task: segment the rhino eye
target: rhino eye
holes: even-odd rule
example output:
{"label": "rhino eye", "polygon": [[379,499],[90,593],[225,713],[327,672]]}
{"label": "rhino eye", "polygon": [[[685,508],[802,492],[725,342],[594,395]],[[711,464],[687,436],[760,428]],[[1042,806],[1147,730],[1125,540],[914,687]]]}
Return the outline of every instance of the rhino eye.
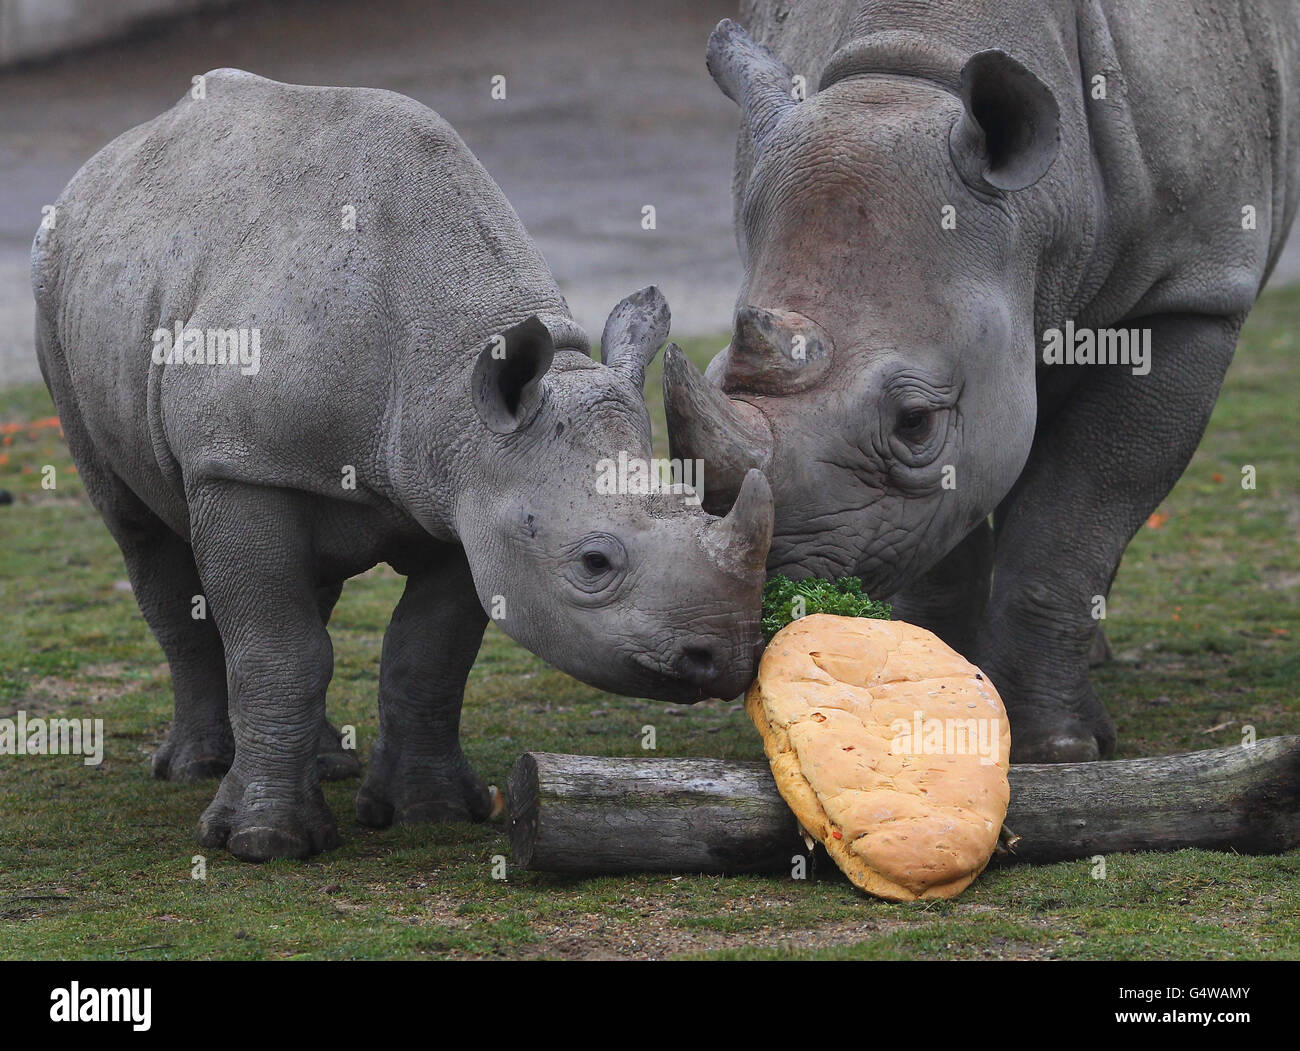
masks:
{"label": "rhino eye", "polygon": [[610,567],[610,561],[606,555],[597,551],[588,551],[582,557],[583,566],[586,570],[594,575],[606,572]]}
{"label": "rhino eye", "polygon": [[933,426],[933,413],[931,409],[918,407],[904,411],[897,421],[895,428],[895,432],[898,437],[910,443],[919,443],[924,441],[928,438]]}
{"label": "rhino eye", "polygon": [[570,547],[570,559],[564,569],[564,574],[569,583],[581,593],[594,599],[598,596],[612,597],[625,577],[628,565],[628,558],[622,543],[612,534],[594,532]]}

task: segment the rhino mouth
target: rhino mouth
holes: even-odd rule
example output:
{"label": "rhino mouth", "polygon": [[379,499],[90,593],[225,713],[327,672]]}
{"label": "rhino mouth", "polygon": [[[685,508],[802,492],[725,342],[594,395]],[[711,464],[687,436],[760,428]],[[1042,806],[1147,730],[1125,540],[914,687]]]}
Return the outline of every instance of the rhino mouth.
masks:
{"label": "rhino mouth", "polygon": [[651,654],[635,653],[630,657],[647,675],[642,695],[669,703],[694,704],[713,698],[730,699],[743,693],[753,678],[762,648],[760,640],[747,657],[737,658],[730,647],[702,645],[698,646],[686,645],[670,662]]}

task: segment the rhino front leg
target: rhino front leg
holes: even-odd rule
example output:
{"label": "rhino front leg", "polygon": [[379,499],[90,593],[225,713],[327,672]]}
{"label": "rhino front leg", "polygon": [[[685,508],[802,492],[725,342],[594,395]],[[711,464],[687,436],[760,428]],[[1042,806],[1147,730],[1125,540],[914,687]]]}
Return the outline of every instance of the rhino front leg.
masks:
{"label": "rhino front leg", "polygon": [[320,789],[317,755],[325,712],[325,691],[332,673],[332,646],[321,615],[312,563],[310,518],[294,494],[222,482],[210,484],[190,496],[193,543],[198,567],[225,644],[230,710],[236,746],[233,764],[199,823],[198,840],[205,847],[225,846],[238,858],[255,861],[306,857],[339,844],[337,828]]}
{"label": "rhino front leg", "polygon": [[993,559],[993,530],[985,519],[950,552],[925,574],[903,590],[890,597],[895,619],[919,625],[935,633],[950,646],[969,659],[974,659],[977,632],[987,602]]}
{"label": "rhino front leg", "polygon": [[[984,521],[927,573],[907,587],[889,597],[895,619],[919,625],[933,632],[969,660],[976,661],[978,632],[987,603],[993,565],[994,531],[989,521]],[[1113,653],[1102,628],[1098,624],[1090,647],[1089,664],[1094,666],[1113,659]]]}
{"label": "rhino front leg", "polygon": [[459,722],[466,681],[482,641],[487,618],[477,598],[464,554],[458,549],[438,565],[412,573],[387,630],[383,644],[379,694],[379,737],[367,765],[367,774],[357,798],[356,813],[361,824],[385,828],[394,822],[445,822],[487,819],[490,807],[487,790],[463,756],[459,740]]}
{"label": "rhino front leg", "polygon": [[1183,473],[1206,427],[1243,320],[1177,315],[1139,320],[1130,327],[1151,329],[1150,373],[1136,376],[1126,366],[1073,366],[1086,370],[1057,414],[1041,428],[1023,475],[995,514],[996,548],[991,595],[976,649],[980,664],[998,688],[1006,704],[1012,728],[1012,761],[1021,763],[1085,761],[1111,755],[1115,746],[1115,725],[1088,682],[1087,669],[1098,622],[1093,618],[1094,596],[1107,594],[1127,543]]}

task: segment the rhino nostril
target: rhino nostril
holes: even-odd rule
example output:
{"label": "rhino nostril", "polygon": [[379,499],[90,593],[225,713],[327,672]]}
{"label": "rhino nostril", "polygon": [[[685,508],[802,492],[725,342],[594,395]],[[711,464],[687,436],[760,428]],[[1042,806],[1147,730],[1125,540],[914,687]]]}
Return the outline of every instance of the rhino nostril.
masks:
{"label": "rhino nostril", "polygon": [[717,663],[715,655],[711,649],[701,646],[689,646],[682,649],[681,661],[682,677],[701,686],[710,682],[717,676]]}

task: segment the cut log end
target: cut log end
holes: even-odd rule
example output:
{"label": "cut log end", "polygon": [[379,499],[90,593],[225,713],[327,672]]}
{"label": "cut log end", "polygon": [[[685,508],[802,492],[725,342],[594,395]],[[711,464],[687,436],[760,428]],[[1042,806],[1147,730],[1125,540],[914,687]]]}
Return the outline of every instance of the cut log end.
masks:
{"label": "cut log end", "polygon": [[513,858],[516,864],[526,869],[531,868],[537,839],[540,811],[538,791],[538,767],[534,753],[524,753],[516,762],[509,777],[507,788],[509,812],[509,839]]}

